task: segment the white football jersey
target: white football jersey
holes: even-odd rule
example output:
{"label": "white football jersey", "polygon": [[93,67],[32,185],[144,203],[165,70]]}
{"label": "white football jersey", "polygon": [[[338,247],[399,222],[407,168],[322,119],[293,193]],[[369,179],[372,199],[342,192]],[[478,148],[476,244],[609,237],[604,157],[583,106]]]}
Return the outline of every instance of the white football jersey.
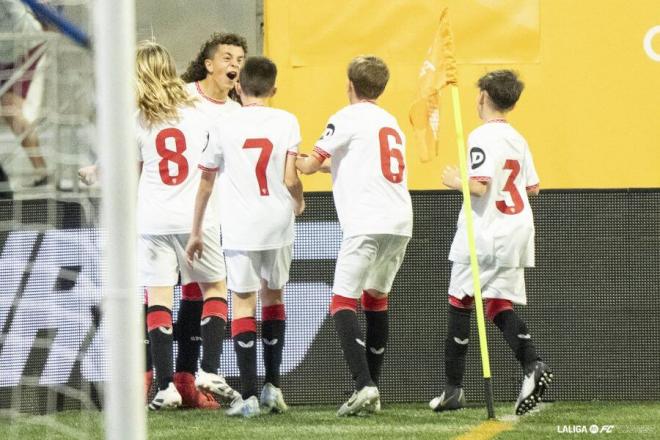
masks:
{"label": "white football jersey", "polygon": [[296,117],[286,111],[262,106],[245,106],[221,119],[216,125],[219,142],[204,152],[199,168],[212,171],[221,170],[218,181],[219,200],[223,207],[220,216],[224,249],[250,251],[280,248],[292,244],[294,237],[294,223],[293,200],[284,182],[286,155],[297,155],[300,139],[300,129]]}
{"label": "white football jersey", "polygon": [[[475,239],[478,258],[481,264],[505,267],[534,267],[534,230],[533,217],[526,190],[539,185],[539,180],[528,145],[522,135],[506,122],[498,120],[487,123],[474,130],[468,138],[468,171],[471,179],[489,183],[487,192],[481,197],[472,196],[471,201],[474,218]],[[456,262],[469,264],[469,251],[467,240],[465,213],[462,208],[457,224],[458,228],[451,247],[449,259]]]}
{"label": "white football jersey", "polygon": [[[191,233],[195,200],[200,181],[201,172],[198,166],[204,148],[210,148],[216,138],[210,122],[197,107],[182,107],[179,111],[180,118],[178,122],[148,126],[139,113],[137,119],[137,141],[140,160],[143,164],[138,186],[137,216],[138,216],[138,233],[156,235],[186,233]],[[217,224],[217,213],[216,198],[211,197],[204,224],[210,226]]]}
{"label": "white football jersey", "polygon": [[242,107],[241,105],[228,97],[225,101],[220,101],[212,98],[204,94],[200,86],[199,82],[193,82],[189,83],[186,83],[186,88],[190,95],[198,98],[197,106],[213,123],[219,118],[228,114]]}
{"label": "white football jersey", "polygon": [[371,234],[391,234],[411,237],[413,221],[411,200],[407,185],[407,173],[405,161],[406,139],[395,118],[385,110],[370,102],[361,102],[345,107],[331,117],[321,138],[316,143],[314,151],[325,158],[331,158],[331,166],[334,200],[344,237]]}

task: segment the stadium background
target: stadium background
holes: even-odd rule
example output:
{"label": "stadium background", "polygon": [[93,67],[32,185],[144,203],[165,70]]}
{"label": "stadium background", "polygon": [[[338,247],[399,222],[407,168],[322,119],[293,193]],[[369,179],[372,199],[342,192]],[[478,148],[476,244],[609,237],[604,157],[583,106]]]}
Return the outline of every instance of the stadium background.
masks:
{"label": "stadium background", "polygon": [[[382,386],[385,401],[424,401],[440,392],[442,384],[442,354],[449,266],[446,258],[460,204],[460,195],[439,190],[439,169],[457,161],[447,96],[443,100],[440,125],[442,139],[435,160],[421,165],[407,121],[407,109],[415,94],[417,73],[436,26],[440,7],[448,3],[456,41],[464,124],[468,130],[476,126],[474,81],[485,71],[505,66],[520,71],[528,87],[511,120],[528,139],[545,189],[533,203],[537,232],[537,268],[527,272],[529,307],[522,309],[543,355],[557,372],[557,384],[548,395],[550,399],[660,400],[659,334],[660,200],[659,104],[660,66],[643,50],[644,35],[660,21],[660,7],[651,0],[598,2],[599,15],[594,13],[594,2],[550,1],[359,1],[332,3],[268,0],[264,4],[264,52],[275,59],[280,70],[278,93],[272,104],[297,114],[303,130],[304,150],[310,150],[330,114],[345,105],[346,62],[359,52],[380,54],[392,68],[392,78],[381,104],[397,116],[410,141],[407,158],[415,212],[415,230],[404,265],[395,285],[391,302],[392,329]],[[0,202],[4,230],[1,237],[0,339],[0,406],[40,412],[94,404],[105,376],[102,333],[96,331],[101,295],[100,235],[97,229],[97,188],[70,194]],[[290,403],[324,403],[342,400],[351,385],[327,312],[333,268],[340,237],[327,176],[305,179],[309,207],[297,226],[299,235],[292,267],[284,386]],[[138,4],[138,33],[141,38],[152,36],[173,50],[181,69],[211,30],[222,29],[247,34],[251,47],[260,50],[260,2],[208,2],[206,18],[175,3],[147,1]],[[519,369],[498,333],[488,325],[496,400],[513,400],[518,393]],[[469,400],[482,399],[477,344],[470,349],[466,384]],[[227,340],[223,361],[224,371],[234,381],[237,372]],[[186,24],[197,18],[207,25],[191,30]],[[651,44],[660,54],[660,35]],[[217,27],[209,17],[224,17]]]}

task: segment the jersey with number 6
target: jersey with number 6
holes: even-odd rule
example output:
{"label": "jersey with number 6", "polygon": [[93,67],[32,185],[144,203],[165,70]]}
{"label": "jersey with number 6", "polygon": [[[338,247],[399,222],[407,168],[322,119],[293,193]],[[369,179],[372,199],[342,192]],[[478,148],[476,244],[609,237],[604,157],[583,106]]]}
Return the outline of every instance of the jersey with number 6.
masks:
{"label": "jersey with number 6", "polygon": [[283,110],[260,106],[245,106],[219,120],[217,124],[219,142],[205,151],[199,167],[208,171],[220,171],[217,188],[219,193],[219,200],[223,207],[220,216],[223,239],[223,248],[244,251],[275,249],[292,244],[294,237],[294,223],[293,200],[284,182],[286,159],[288,155],[297,155],[300,138],[300,128],[295,116]]}
{"label": "jersey with number 6", "polygon": [[[210,148],[216,138],[210,122],[197,107],[183,107],[178,110],[180,118],[177,122],[163,123],[151,126],[138,114],[137,121],[137,139],[139,158],[143,165],[138,186],[138,200],[137,204],[138,230],[139,234],[174,234],[191,232],[195,200],[200,180],[201,172],[197,167],[204,148]],[[210,199],[204,224],[209,226],[217,224],[215,196]]]}
{"label": "jersey with number 6", "polygon": [[405,161],[405,137],[394,117],[385,110],[370,102],[359,102],[345,107],[331,117],[321,138],[316,143],[314,151],[324,158],[331,158],[334,200],[344,237],[372,234],[384,234],[412,236],[412,208],[410,195],[407,186],[407,173]]}
{"label": "jersey with number 6", "polygon": [[[526,190],[539,185],[539,180],[527,142],[512,126],[503,121],[485,123],[473,131],[468,138],[468,171],[471,179],[488,183],[488,191],[481,197],[471,197],[474,220],[474,231],[478,258],[481,264],[505,267],[534,267],[534,230],[533,217]],[[449,259],[455,262],[469,264],[469,253],[467,238],[465,213],[462,209],[458,221],[458,227],[450,252]]]}

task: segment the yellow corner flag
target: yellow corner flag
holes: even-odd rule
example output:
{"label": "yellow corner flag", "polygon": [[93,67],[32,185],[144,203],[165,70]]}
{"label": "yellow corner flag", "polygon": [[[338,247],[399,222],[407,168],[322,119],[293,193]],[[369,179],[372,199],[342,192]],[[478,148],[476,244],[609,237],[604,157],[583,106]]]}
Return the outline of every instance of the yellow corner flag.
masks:
{"label": "yellow corner flag", "polygon": [[419,157],[423,163],[432,160],[431,151],[438,156],[438,132],[440,93],[443,88],[450,84],[457,84],[456,63],[453,40],[448,18],[448,9],[446,6],[441,13],[438,27],[434,39],[420,70],[418,96],[411,106],[409,112],[409,118],[414,130]]}

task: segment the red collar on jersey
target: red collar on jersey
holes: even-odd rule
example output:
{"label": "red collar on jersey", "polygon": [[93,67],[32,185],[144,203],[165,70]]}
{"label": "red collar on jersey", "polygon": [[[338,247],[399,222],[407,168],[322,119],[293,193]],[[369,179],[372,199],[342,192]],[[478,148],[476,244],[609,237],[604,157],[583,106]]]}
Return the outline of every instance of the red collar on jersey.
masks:
{"label": "red collar on jersey", "polygon": [[199,83],[199,81],[196,81],[195,84],[197,90],[200,95],[207,100],[215,104],[219,104],[221,105],[226,103],[226,100],[217,100],[206,95],[203,91]]}
{"label": "red collar on jersey", "polygon": [[498,118],[496,119],[492,119],[485,122],[487,123],[507,123],[506,119]]}

